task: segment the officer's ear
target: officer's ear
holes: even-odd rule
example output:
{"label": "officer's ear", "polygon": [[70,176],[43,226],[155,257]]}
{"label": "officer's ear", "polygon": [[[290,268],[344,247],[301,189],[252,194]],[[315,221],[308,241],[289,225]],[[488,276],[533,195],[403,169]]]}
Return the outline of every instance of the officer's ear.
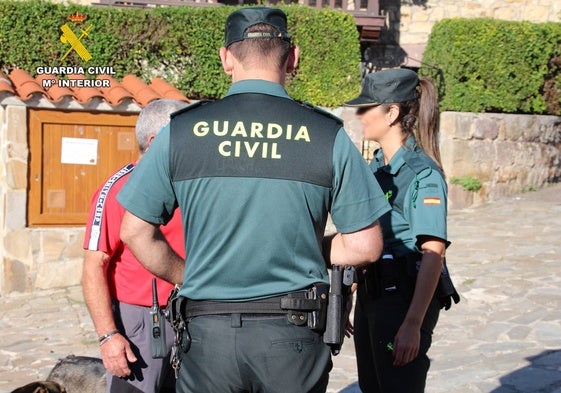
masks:
{"label": "officer's ear", "polygon": [[400,113],[400,109],[399,105],[395,104],[390,104],[388,108],[386,116],[387,116],[388,124],[391,125],[395,123],[395,122],[399,117]]}
{"label": "officer's ear", "polygon": [[290,50],[287,60],[286,71],[286,73],[290,74],[291,73],[295,70],[298,64],[300,50],[298,46],[294,45],[293,45]]}
{"label": "officer's ear", "polygon": [[220,56],[222,64],[224,71],[227,75],[232,76],[234,67],[233,56],[229,50],[225,47],[221,47],[220,50]]}

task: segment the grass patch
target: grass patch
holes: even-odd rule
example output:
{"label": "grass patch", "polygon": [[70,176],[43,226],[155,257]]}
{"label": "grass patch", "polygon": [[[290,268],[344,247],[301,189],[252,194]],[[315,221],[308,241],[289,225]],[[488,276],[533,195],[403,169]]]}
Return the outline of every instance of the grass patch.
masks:
{"label": "grass patch", "polygon": [[453,184],[459,185],[464,189],[470,191],[477,192],[482,186],[481,182],[476,178],[469,176],[462,176],[460,177],[454,177],[450,178],[450,183]]}

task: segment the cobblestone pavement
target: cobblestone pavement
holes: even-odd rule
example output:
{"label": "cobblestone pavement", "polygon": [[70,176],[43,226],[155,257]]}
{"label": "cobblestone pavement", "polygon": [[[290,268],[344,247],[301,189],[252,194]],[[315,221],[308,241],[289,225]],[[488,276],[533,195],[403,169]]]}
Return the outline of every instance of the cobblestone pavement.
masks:
{"label": "cobblestone pavement", "polygon": [[[434,343],[429,353],[432,363],[427,383],[426,393],[470,392],[509,393],[561,393],[561,184],[480,206],[449,212],[449,237],[452,242],[447,255],[448,265],[457,288],[461,295],[461,302],[442,314],[434,336]],[[0,392],[4,393],[30,382],[44,379],[57,360],[71,354],[89,356],[99,356],[95,333],[83,300],[80,286],[29,293],[12,293],[0,297]],[[348,340],[343,347],[342,353],[335,357],[328,393],[360,393],[356,383],[356,370],[352,341]]]}

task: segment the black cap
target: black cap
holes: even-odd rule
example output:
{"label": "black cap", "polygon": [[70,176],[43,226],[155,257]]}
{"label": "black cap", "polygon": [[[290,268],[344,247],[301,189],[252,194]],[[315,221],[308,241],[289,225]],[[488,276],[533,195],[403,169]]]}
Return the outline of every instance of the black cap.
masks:
{"label": "black cap", "polygon": [[376,106],[385,103],[397,103],[412,100],[418,97],[416,88],[419,82],[418,76],[414,71],[407,69],[388,69],[369,74],[364,79],[360,96],[343,104],[347,106],[358,107]]}
{"label": "black cap", "polygon": [[[249,7],[239,9],[228,16],[225,29],[225,45],[226,47],[235,42],[247,39],[279,38],[290,42],[290,37],[287,30],[287,21],[286,14],[279,9],[264,7]],[[274,28],[276,32],[254,32],[248,33],[246,29],[257,24],[268,24]]]}

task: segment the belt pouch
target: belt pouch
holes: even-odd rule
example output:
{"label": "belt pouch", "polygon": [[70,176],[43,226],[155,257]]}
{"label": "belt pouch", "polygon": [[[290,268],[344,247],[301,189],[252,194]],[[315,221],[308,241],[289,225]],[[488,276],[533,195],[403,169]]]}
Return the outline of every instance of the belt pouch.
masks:
{"label": "belt pouch", "polygon": [[322,333],[325,331],[326,324],[327,310],[327,305],[329,293],[329,285],[324,283],[316,283],[308,292],[307,298],[317,300],[319,305],[319,309],[308,312],[308,318],[307,323],[309,329]]}
{"label": "belt pouch", "polygon": [[[455,304],[460,301],[459,295],[454,286],[449,273],[446,262],[446,258],[444,258],[443,265],[437,286],[435,293],[436,298],[439,300],[441,308],[448,310],[451,306],[453,300]],[[422,254],[414,253],[406,255],[407,267],[407,272],[410,277],[416,278],[419,269],[421,264]]]}
{"label": "belt pouch", "polygon": [[443,262],[443,267],[441,273],[436,291],[436,295],[440,302],[441,308],[444,308],[446,310],[450,309],[453,300],[456,305],[460,301],[460,297],[458,293],[455,288],[450,276],[446,263],[446,258]]}

